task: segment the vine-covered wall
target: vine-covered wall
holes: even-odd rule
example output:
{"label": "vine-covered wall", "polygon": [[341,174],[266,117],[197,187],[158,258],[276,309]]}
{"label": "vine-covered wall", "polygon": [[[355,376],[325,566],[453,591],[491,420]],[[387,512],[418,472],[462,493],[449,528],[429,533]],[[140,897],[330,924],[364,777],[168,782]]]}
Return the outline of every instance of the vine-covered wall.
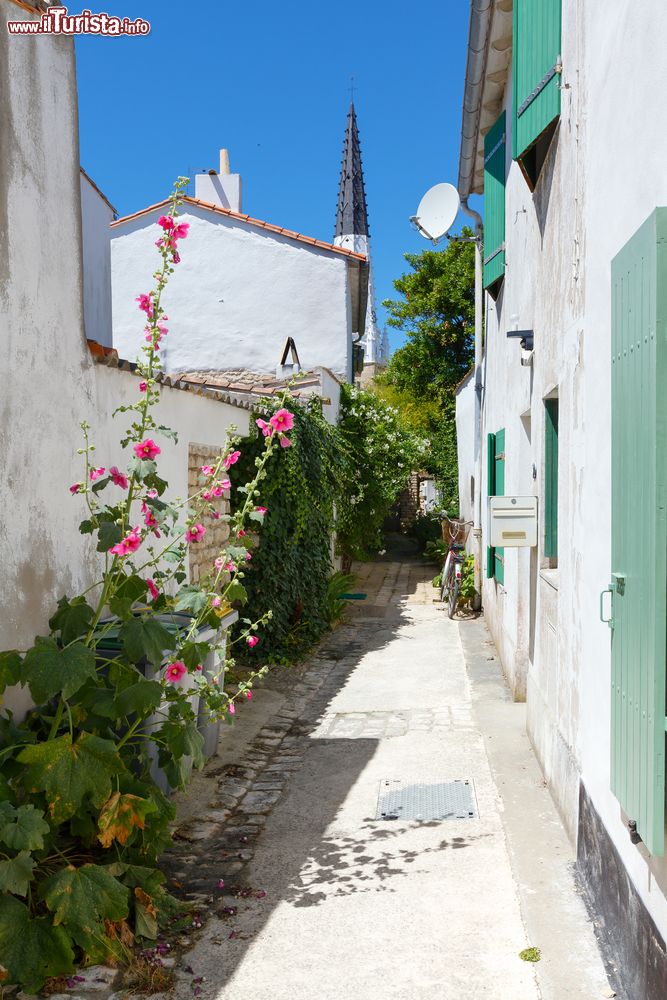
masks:
{"label": "vine-covered wall", "polygon": [[[257,609],[273,609],[272,619],[263,627],[261,644],[248,655],[265,660],[292,660],[316,641],[329,625],[327,613],[327,588],[333,569],[331,562],[331,540],[334,530],[334,509],[344,476],[344,458],[338,431],[325,421],[319,400],[313,399],[303,405],[296,405],[288,394],[279,404],[289,405],[294,414],[294,428],[290,433],[291,446],[286,454],[276,454],[267,467],[267,475],[262,485],[262,501],[267,507],[260,545],[252,551],[252,560],[246,568],[243,583],[248,593],[248,603],[243,613],[252,619]],[[259,432],[241,443],[242,457],[233,483],[244,482],[262,448],[262,436]]]}

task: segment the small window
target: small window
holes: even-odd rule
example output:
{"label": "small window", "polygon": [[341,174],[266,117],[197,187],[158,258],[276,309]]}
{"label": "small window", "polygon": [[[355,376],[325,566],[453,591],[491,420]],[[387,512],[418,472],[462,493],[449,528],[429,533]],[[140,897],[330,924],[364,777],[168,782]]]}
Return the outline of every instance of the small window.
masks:
{"label": "small window", "polygon": [[549,565],[553,567],[557,566],[558,554],[558,449],[559,413],[559,402],[557,398],[545,399],[545,449],[544,472],[544,557],[549,560]]}

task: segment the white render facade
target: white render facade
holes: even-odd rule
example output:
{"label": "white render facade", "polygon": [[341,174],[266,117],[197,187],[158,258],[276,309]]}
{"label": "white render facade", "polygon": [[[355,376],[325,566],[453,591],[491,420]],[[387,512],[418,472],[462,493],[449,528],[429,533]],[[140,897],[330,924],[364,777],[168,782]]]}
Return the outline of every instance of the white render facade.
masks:
{"label": "white render facade", "polygon": [[[621,0],[611,8],[578,0],[544,1],[559,22],[560,44],[552,54],[561,110],[533,191],[513,153],[514,106],[512,81],[517,79],[517,19],[526,33],[527,0],[473,1],[459,183],[462,199],[484,192],[484,168],[499,147],[484,150],[484,141],[505,111],[504,241],[483,248],[487,269],[493,252],[504,252],[505,271],[484,295],[485,344],[481,367],[481,455],[474,454],[474,376],[464,380],[456,397],[462,514],[471,514],[470,479],[481,494],[483,608],[514,697],[527,702],[528,732],[572,842],[577,845],[579,865],[613,951],[622,956],[628,1000],[655,1000],[667,984],[667,861],[630,835],[628,817],[611,788],[612,728],[612,630],[600,619],[600,596],[609,583],[612,566],[611,371],[612,261],[656,207],[667,205],[667,135],[663,128],[667,7],[654,0],[640,6]],[[493,492],[489,435],[501,433],[505,495],[538,496],[540,516],[538,548],[505,548],[499,573],[489,566],[487,496]],[[554,485],[547,422],[557,403],[556,493],[547,497]],[[534,350],[523,350],[518,338],[506,337],[513,330],[534,332]],[[556,500],[557,550],[546,539]],[[593,873],[591,842],[598,844],[600,870]],[[485,234],[495,226],[485,197]],[[515,104],[526,109],[535,96],[520,93]],[[538,94],[550,84],[534,80]],[[613,914],[613,893],[622,909]]]}
{"label": "white render facade", "polygon": [[[294,340],[303,370],[326,367],[345,381],[352,381],[352,344],[365,320],[367,270],[366,257],[253,219],[223,205],[227,199],[220,192],[218,204],[187,198],[181,208],[180,220],[191,226],[182,248],[182,258],[163,297],[167,312],[174,317],[162,351],[167,372],[232,369],[241,365],[255,372],[275,372],[288,336]],[[112,224],[113,346],[124,359],[135,360],[143,343],[143,325],[135,301],[136,295],[151,288],[156,240],[161,232],[156,221],[169,207],[164,203]],[[216,189],[209,181],[206,196],[215,197]]]}

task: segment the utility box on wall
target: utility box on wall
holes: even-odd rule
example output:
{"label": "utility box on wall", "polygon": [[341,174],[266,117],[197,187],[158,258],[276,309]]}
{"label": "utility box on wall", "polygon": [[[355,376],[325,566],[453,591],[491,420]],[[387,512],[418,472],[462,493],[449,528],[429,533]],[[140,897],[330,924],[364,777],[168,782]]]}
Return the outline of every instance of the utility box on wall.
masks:
{"label": "utility box on wall", "polygon": [[522,497],[502,496],[493,496],[488,498],[488,519],[489,545],[493,547],[533,547],[537,545],[538,531],[538,498],[533,496]]}

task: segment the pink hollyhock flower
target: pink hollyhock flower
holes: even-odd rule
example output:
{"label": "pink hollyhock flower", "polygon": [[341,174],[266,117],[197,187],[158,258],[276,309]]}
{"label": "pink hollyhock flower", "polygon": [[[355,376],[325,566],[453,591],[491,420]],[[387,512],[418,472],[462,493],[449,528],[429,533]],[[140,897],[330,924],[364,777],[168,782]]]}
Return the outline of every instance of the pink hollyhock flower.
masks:
{"label": "pink hollyhock flower", "polygon": [[129,485],[128,479],[116,466],[112,466],[109,471],[113,483],[123,489],[127,489]]}
{"label": "pink hollyhock flower", "polygon": [[150,438],[142,442],[134,445],[133,449],[137,457],[141,459],[153,460],[158,455],[161,453],[161,448]]}
{"label": "pink hollyhock flower", "polygon": [[141,393],[145,393],[148,389],[148,385],[146,381],[140,381],[139,386],[139,390]]}
{"label": "pink hollyhock flower", "polygon": [[263,436],[267,437],[272,435],[275,429],[268,423],[261,419],[256,419],[256,424],[262,432]]}
{"label": "pink hollyhock flower", "polygon": [[204,536],[206,532],[206,529],[203,524],[199,523],[193,525],[186,531],[185,536],[188,541],[192,543],[199,542]]}
{"label": "pink hollyhock flower", "polygon": [[231,482],[228,480],[224,480],[220,482],[213,485],[212,492],[213,496],[218,498],[223,496],[225,491],[231,489]]}
{"label": "pink hollyhock flower", "polygon": [[156,529],[160,526],[152,510],[143,501],[142,506],[142,512],[144,515],[144,524],[156,533],[159,538],[159,534]]}
{"label": "pink hollyhock flower", "polygon": [[253,695],[252,691],[246,689],[245,696],[247,700],[251,700],[253,696]]}
{"label": "pink hollyhock flower", "polygon": [[217,883],[217,888],[221,889],[225,887],[225,883],[224,879],[219,879]]}
{"label": "pink hollyhock flower", "polygon": [[220,519],[221,515],[222,514],[218,511],[213,510],[209,511],[209,515],[215,520]]}
{"label": "pink hollyhock flower", "polygon": [[224,565],[224,561],[222,557],[217,557],[214,562],[214,565],[217,570],[220,571],[223,569]]}
{"label": "pink hollyhock flower", "polygon": [[175,224],[172,216],[163,216],[159,216],[158,223],[165,231],[173,230]]}
{"label": "pink hollyhock flower", "polygon": [[208,501],[212,500],[214,494],[209,490],[204,490],[206,491],[202,491],[201,495],[203,500]]}
{"label": "pink hollyhock flower", "polygon": [[118,543],[109,550],[113,555],[124,556],[136,551],[141,546],[140,528],[136,526]]}
{"label": "pink hollyhock flower", "polygon": [[187,672],[185,664],[181,661],[175,661],[167,667],[165,674],[165,679],[170,683],[178,683]]}
{"label": "pink hollyhock flower", "polygon": [[225,566],[224,569],[231,573],[236,572],[237,567],[233,561],[228,561]]}
{"label": "pink hollyhock flower", "polygon": [[292,413],[281,407],[270,419],[270,423],[278,432],[285,432],[291,430],[294,424],[294,417]]}
{"label": "pink hollyhock flower", "polygon": [[159,591],[157,587],[152,579],[147,579],[146,583],[152,599],[155,600],[159,597]]}
{"label": "pink hollyhock flower", "polygon": [[104,467],[98,467],[90,470],[90,480],[94,482],[99,479],[103,476],[106,470]]}
{"label": "pink hollyhock flower", "polygon": [[215,470],[214,466],[210,465],[203,465],[200,470],[203,475],[207,476],[211,476],[214,474]]}
{"label": "pink hollyhock flower", "polygon": [[230,467],[237,462],[241,456],[241,452],[238,450],[234,451],[227,456],[224,461],[224,466],[227,471]]}
{"label": "pink hollyhock flower", "polygon": [[292,446],[292,441],[285,436],[286,435],[280,434],[280,446],[283,448],[288,448]]}
{"label": "pink hollyhock flower", "polygon": [[69,492],[73,495],[83,491],[83,483],[76,483],[69,487]]}
{"label": "pink hollyhock flower", "polygon": [[233,702],[229,702],[228,706],[228,710],[229,714],[234,715],[236,712],[235,706]]}
{"label": "pink hollyhock flower", "polygon": [[158,497],[158,492],[157,490],[153,488],[154,489],[149,489],[147,492],[147,497],[151,498],[153,499]]}
{"label": "pink hollyhock flower", "polygon": [[172,263],[176,264],[180,263],[181,259],[180,255],[178,251],[174,251],[172,258]]}
{"label": "pink hollyhock flower", "polygon": [[259,637],[255,636],[256,635],[252,635],[247,638],[247,643],[250,648],[254,648],[259,642]]}
{"label": "pink hollyhock flower", "polygon": [[166,335],[168,332],[168,328],[166,324],[163,319],[156,322],[156,326],[162,336]]}
{"label": "pink hollyhock flower", "polygon": [[241,529],[238,530],[237,535],[238,537],[242,537],[246,536],[246,534],[245,530]]}
{"label": "pink hollyhock flower", "polygon": [[150,294],[141,293],[135,300],[139,303],[140,310],[145,312],[148,317],[153,317],[153,302]]}
{"label": "pink hollyhock flower", "polygon": [[211,605],[216,608],[221,606],[222,602],[221,598],[218,596],[214,596],[211,600]]}
{"label": "pink hollyhock flower", "polygon": [[246,552],[245,556],[245,560],[249,562],[250,561],[252,560],[252,556],[250,552]]}
{"label": "pink hollyhock flower", "polygon": [[203,671],[201,670],[203,669],[201,664],[200,664],[195,667],[195,671],[199,672]]}
{"label": "pink hollyhock flower", "polygon": [[268,513],[267,512],[267,508],[262,506],[259,506],[255,507],[255,512],[262,514]]}
{"label": "pink hollyhock flower", "polygon": [[172,238],[175,240],[181,239],[185,239],[188,235],[190,224],[186,223],[181,223],[174,226],[172,230]]}

